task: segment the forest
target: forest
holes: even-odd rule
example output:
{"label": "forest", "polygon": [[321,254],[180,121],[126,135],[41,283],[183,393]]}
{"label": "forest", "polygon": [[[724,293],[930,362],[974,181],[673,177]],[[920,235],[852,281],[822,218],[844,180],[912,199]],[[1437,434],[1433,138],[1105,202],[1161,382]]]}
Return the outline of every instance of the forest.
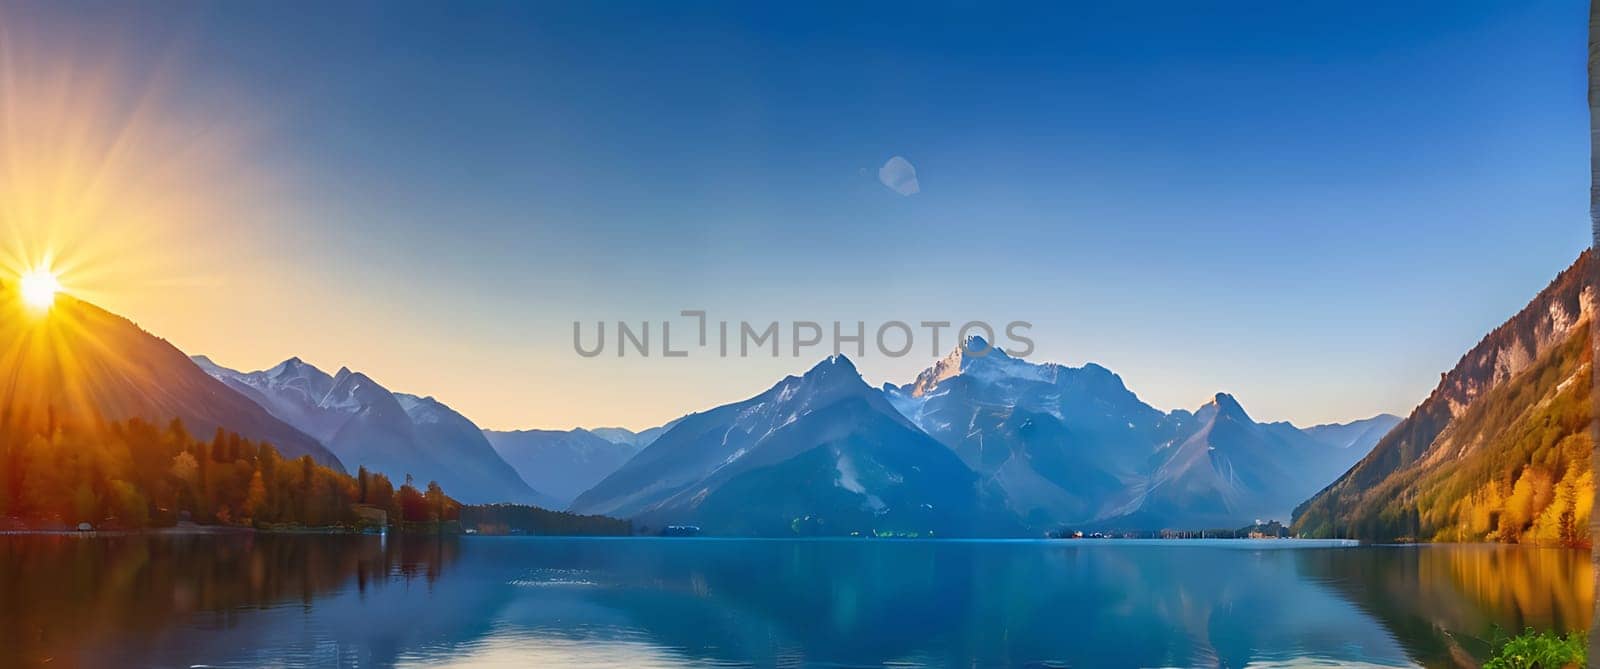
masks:
{"label": "forest", "polygon": [[433,482],[419,490],[409,478],[397,488],[385,475],[360,469],[355,476],[315,463],[309,456],[285,460],[272,445],[218,429],[209,440],[192,436],[178,419],[163,426],[138,419],[88,422],[59,419],[52,414],[48,420],[25,422],[0,419],[0,529],[66,529],[88,522],[96,529],[132,529],[173,526],[184,520],[198,524],[277,529],[318,528],[356,531],[387,526],[437,530],[443,522],[459,520],[460,505]]}
{"label": "forest", "polygon": [[1371,489],[1345,499],[1335,494],[1312,499],[1296,518],[1295,531],[1310,537],[1342,536],[1374,541],[1492,542],[1577,547],[1590,546],[1589,522],[1596,487],[1591,462],[1594,445],[1590,430],[1593,402],[1590,376],[1594,358],[1587,323],[1528,370],[1477,398],[1448,426],[1415,464],[1394,473]]}

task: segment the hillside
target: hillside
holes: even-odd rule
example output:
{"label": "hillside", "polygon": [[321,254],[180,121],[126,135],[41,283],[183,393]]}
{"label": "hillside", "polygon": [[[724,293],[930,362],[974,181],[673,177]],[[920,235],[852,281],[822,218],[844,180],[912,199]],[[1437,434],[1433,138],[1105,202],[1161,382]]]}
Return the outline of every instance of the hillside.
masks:
{"label": "hillside", "polygon": [[3,285],[0,296],[0,398],[5,423],[35,425],[58,419],[77,419],[88,422],[139,419],[160,425],[179,418],[192,434],[208,435],[221,427],[249,439],[269,442],[288,459],[308,454],[319,463],[342,471],[341,460],[316,440],[206,374],[181,351],[124,318],[67,295],[59,295],[47,312],[29,309],[20,302],[15,291]]}
{"label": "hillside", "polygon": [[1593,445],[1590,432],[1593,352],[1590,337],[1596,296],[1589,276],[1593,270],[1593,251],[1586,251],[1520,312],[1488,335],[1445,375],[1430,396],[1347,473],[1296,510],[1295,532],[1318,537],[1338,536],[1368,540],[1475,541],[1576,545],[1589,544],[1587,523],[1595,487],[1590,462]]}

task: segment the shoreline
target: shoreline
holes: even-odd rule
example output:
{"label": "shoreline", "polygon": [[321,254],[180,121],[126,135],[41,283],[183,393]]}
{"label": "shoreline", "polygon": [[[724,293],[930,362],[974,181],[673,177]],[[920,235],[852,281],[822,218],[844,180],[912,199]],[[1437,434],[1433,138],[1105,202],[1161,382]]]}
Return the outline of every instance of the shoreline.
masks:
{"label": "shoreline", "polygon": [[1246,548],[1254,550],[1287,550],[1373,547],[1378,548],[1468,547],[1514,547],[1523,549],[1587,551],[1583,547],[1541,546],[1492,542],[1364,543],[1354,539],[1240,538],[1136,538],[1124,539],[1102,538],[1064,539],[1033,537],[999,537],[875,538],[843,536],[835,537],[744,537],[726,536],[665,537],[650,535],[622,536],[588,535],[475,535],[395,531],[383,533],[326,528],[276,529],[196,525],[187,527],[81,531],[63,529],[0,530],[0,537],[59,536],[94,538],[147,536],[161,537],[266,535],[337,536],[450,536],[475,539],[565,540],[621,541],[626,540],[658,540],[691,542],[924,543],[960,544],[967,543],[1081,545],[1100,547],[1133,546],[1198,546],[1216,548]]}
{"label": "shoreline", "polygon": [[[202,525],[189,523],[170,527],[123,529],[111,529],[79,530],[70,528],[52,529],[20,529],[0,530],[0,537],[9,536],[73,536],[96,537],[132,536],[195,536],[218,535],[274,534],[334,535],[347,536],[369,535],[376,536],[385,533],[336,527],[284,528],[263,528],[217,525]],[[387,534],[427,534],[419,532],[402,532],[392,531]]]}

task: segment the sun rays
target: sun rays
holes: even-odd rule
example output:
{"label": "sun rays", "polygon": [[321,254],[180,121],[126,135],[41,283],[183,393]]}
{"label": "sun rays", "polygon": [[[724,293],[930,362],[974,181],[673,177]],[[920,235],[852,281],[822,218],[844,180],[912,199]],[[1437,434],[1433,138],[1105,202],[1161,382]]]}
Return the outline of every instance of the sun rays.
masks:
{"label": "sun rays", "polygon": [[88,406],[114,412],[128,407],[100,406],[117,394],[107,388],[147,374],[147,363],[99,333],[122,331],[102,321],[119,318],[96,307],[146,318],[159,313],[164,329],[207,318],[192,302],[230,297],[219,286],[235,284],[253,272],[257,238],[247,233],[252,216],[262,215],[269,173],[252,154],[254,122],[237,110],[247,104],[245,97],[198,90],[177,58],[133,58],[125,47],[142,44],[131,34],[67,44],[49,39],[50,31],[0,7],[0,403],[0,420],[16,421]]}
{"label": "sun rays", "polygon": [[[257,208],[263,172],[248,159],[249,136],[239,115],[180,86],[179,68],[168,63],[152,71],[130,71],[114,41],[88,48],[79,43],[69,52],[0,15],[0,281],[11,283],[47,264],[56,290],[64,283],[75,296],[111,307],[143,291],[226,281],[240,253],[229,246],[238,242],[237,222]],[[43,296],[44,278],[34,275],[29,284]]]}

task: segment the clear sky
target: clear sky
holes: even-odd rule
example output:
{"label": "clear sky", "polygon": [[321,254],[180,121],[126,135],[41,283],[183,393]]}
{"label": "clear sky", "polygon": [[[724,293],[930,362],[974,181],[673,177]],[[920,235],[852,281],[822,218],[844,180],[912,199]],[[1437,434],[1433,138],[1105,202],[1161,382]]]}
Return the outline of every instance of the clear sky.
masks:
{"label": "clear sky", "polygon": [[[581,358],[572,351],[572,321],[673,319],[685,308],[732,320],[1031,320],[1037,360],[1106,365],[1157,408],[1194,408],[1218,390],[1233,392],[1256,418],[1312,423],[1410,411],[1464,352],[1568,265],[1588,242],[1585,2],[1196,2],[1052,3],[1034,8],[977,3],[793,3],[757,8],[731,3],[267,3],[0,3],[0,112],[36,123],[9,126],[12,200],[26,175],[75,174],[57,196],[5,215],[14,257],[48,247],[69,269],[63,283],[184,348],[237,368],[262,369],[294,354],[331,371],[348,364],[393,389],[436,396],[488,428],[648,425],[751,395],[829,352],[801,359]],[[857,360],[869,382],[907,382],[933,359],[921,346],[909,358]],[[879,169],[897,155],[915,168],[917,192],[880,183]],[[116,194],[93,185],[96,160],[115,167]],[[75,138],[81,160],[56,157],[54,133]],[[66,216],[75,193],[92,191],[98,205]]]}

